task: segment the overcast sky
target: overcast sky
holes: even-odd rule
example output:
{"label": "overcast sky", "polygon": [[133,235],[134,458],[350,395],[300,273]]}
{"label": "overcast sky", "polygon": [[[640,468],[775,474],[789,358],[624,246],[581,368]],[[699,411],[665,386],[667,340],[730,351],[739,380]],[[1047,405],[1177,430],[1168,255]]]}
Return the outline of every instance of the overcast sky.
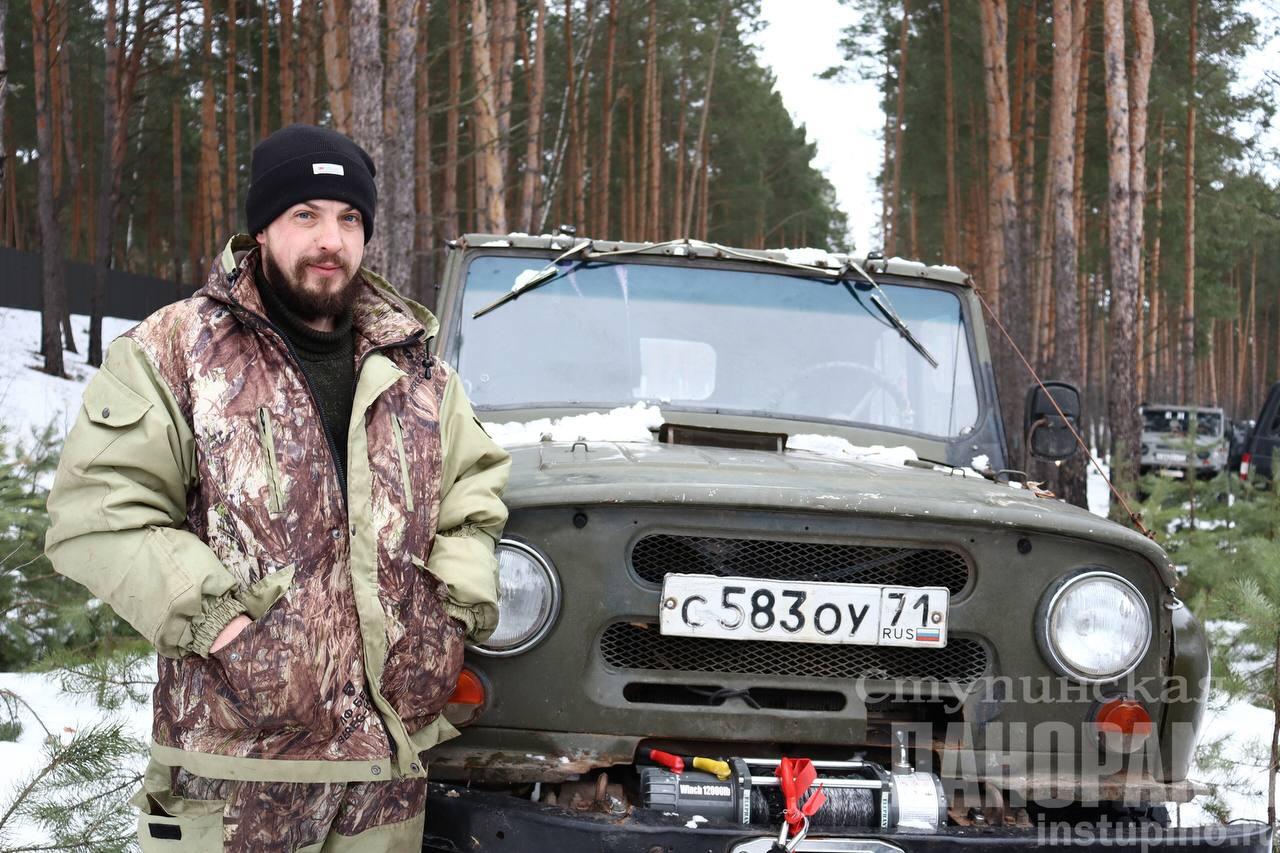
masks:
{"label": "overcast sky", "polygon": [[[834,185],[841,209],[848,215],[851,237],[858,253],[881,248],[877,221],[881,200],[874,179],[883,155],[881,138],[885,117],[879,106],[876,82],[843,82],[818,80],[816,74],[843,61],[838,45],[842,30],[857,20],[859,14],[836,0],[803,0],[803,14],[798,14],[796,0],[761,0],[762,19],[768,24],[756,38],[763,62],[773,68],[782,97],[794,120],[806,126],[810,138],[818,142],[816,164]],[[1268,76],[1280,84],[1280,0],[1245,0],[1242,6],[1258,18],[1264,43],[1254,50],[1240,71],[1241,86],[1254,86]],[[1265,168],[1273,180],[1280,180],[1280,167],[1276,159],[1280,146],[1280,121],[1264,134],[1254,128],[1241,128],[1242,135],[1258,136],[1270,159]]]}

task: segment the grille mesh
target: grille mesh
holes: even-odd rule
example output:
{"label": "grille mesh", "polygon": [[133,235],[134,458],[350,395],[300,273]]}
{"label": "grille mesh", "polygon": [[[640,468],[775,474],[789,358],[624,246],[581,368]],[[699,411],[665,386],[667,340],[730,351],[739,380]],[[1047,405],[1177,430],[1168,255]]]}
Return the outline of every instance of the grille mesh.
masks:
{"label": "grille mesh", "polygon": [[667,573],[709,574],[724,577],[744,577],[786,580],[945,587],[954,595],[965,586],[969,575],[968,565],[960,554],[954,551],[939,549],[724,538],[655,534],[640,539],[632,549],[632,565],[637,575],[646,582],[660,584]]}
{"label": "grille mesh", "polygon": [[946,648],[928,649],[734,640],[662,636],[655,624],[615,623],[605,629],[600,645],[602,659],[617,669],[844,679],[915,680],[968,684],[985,674],[989,661],[984,645],[969,638],[949,638]]}

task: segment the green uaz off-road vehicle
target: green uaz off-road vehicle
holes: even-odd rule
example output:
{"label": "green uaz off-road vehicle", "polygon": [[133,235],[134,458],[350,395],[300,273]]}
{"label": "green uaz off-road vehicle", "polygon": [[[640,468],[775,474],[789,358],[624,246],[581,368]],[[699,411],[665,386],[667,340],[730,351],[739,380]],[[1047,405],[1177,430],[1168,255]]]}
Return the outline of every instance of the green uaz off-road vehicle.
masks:
{"label": "green uaz off-road vehicle", "polygon": [[[560,236],[469,235],[451,244],[439,294],[439,354],[457,367],[482,422],[511,450],[510,521],[501,545],[501,626],[487,645],[472,649],[448,715],[463,735],[432,751],[426,849],[465,851],[915,851],[1028,849],[1038,844],[1133,849],[1270,848],[1265,826],[1170,829],[1167,807],[1198,795],[1188,775],[1207,690],[1208,658],[1202,628],[1174,594],[1175,572],[1163,550],[1139,534],[1051,498],[1011,471],[983,318],[968,276],[953,268],[807,252],[745,252],[693,241],[629,244]],[[1075,449],[1063,420],[1078,417],[1079,395],[1068,385],[1028,395],[1027,444],[1039,458],[1063,458]],[[789,802],[779,772],[782,759],[808,759],[826,800],[819,809],[803,779]]]}

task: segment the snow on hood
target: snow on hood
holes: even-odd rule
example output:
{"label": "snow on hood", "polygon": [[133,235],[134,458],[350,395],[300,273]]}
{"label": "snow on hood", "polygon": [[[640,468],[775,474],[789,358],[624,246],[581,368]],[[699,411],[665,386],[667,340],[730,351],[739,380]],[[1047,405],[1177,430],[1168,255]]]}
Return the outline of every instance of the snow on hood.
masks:
{"label": "snow on hood", "polygon": [[840,437],[817,434],[803,434],[788,437],[786,446],[787,450],[802,450],[835,457],[895,466],[902,466],[906,461],[918,459],[916,452],[908,446],[899,446],[887,447],[882,445],[858,446]]}
{"label": "snow on hood", "polygon": [[632,406],[617,408],[605,413],[594,412],[555,419],[545,418],[527,422],[484,423],[483,427],[495,442],[505,447],[540,443],[546,435],[552,441],[576,441],[653,442],[653,432],[665,421],[659,407],[639,402]]}

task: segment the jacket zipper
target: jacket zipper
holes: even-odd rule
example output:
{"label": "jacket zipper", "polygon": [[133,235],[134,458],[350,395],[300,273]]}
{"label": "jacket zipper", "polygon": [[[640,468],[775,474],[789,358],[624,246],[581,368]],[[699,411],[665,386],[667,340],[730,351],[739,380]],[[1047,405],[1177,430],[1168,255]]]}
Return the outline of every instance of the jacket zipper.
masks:
{"label": "jacket zipper", "polygon": [[260,437],[267,462],[267,471],[271,498],[269,512],[275,514],[283,512],[283,498],[271,416],[266,406],[259,406],[258,411],[259,429]]}
{"label": "jacket zipper", "polygon": [[406,503],[406,509],[409,513],[414,511],[414,504],[409,467],[405,450],[403,435],[403,426],[398,414],[392,412],[393,431],[400,464],[402,485]]}
{"label": "jacket zipper", "polygon": [[[344,508],[349,509],[346,474],[341,468],[336,442],[328,426],[325,422],[316,392],[305,370],[301,366],[301,360],[296,350],[285,334],[265,316],[259,315],[246,308],[237,300],[232,299],[233,303],[248,316],[261,323],[275,334],[284,345],[300,375],[309,394],[316,412],[320,415],[319,420],[329,450],[332,465],[339,482]],[[413,334],[397,342],[373,347],[365,353],[355,367],[352,389],[354,393],[364,361],[372,354],[397,347],[410,345],[419,339],[420,334]]]}

